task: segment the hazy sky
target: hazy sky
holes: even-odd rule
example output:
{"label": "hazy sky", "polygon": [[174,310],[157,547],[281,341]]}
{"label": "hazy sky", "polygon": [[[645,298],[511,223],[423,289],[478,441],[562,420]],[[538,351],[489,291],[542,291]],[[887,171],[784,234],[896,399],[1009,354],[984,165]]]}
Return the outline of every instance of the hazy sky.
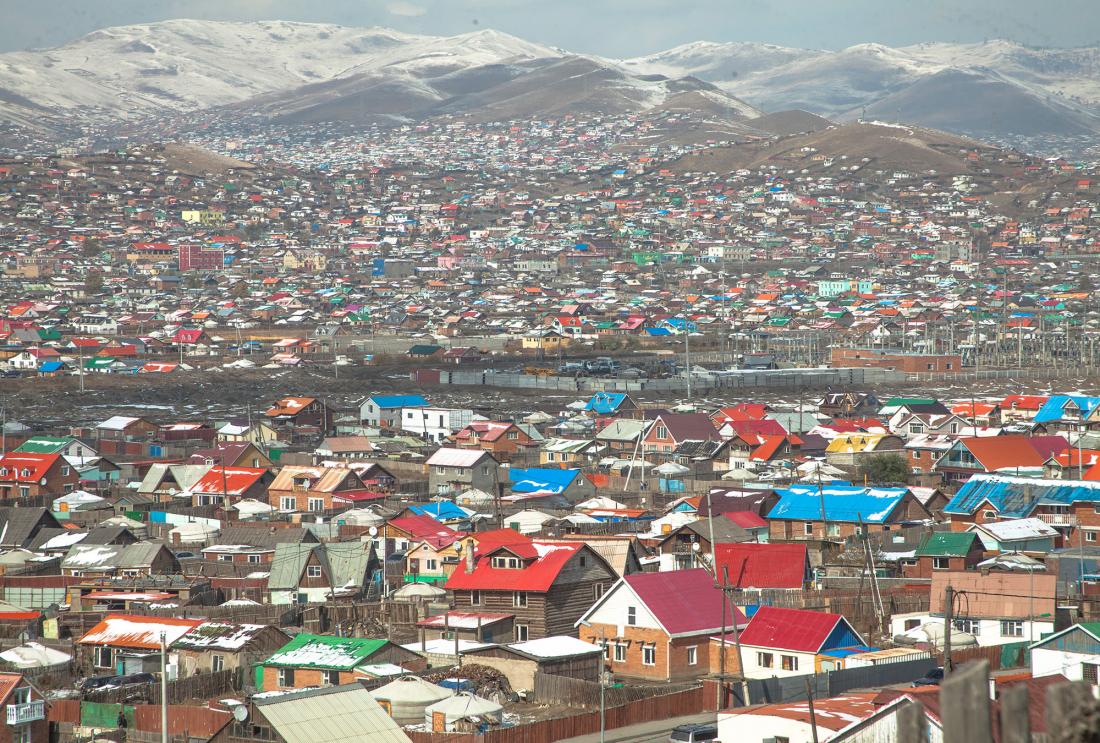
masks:
{"label": "hazy sky", "polygon": [[577,51],[612,56],[640,55],[695,40],[730,41],[758,41],[813,48],[839,48],[870,40],[896,46],[924,41],[980,41],[986,38],[1007,38],[1037,46],[1070,46],[1100,44],[1100,11],[1097,0],[785,0],[774,2],[751,0],[0,0],[0,50],[55,46],[101,27],[177,18],[232,20],[275,19],[386,26],[413,33],[452,34],[490,27],[536,41]]}

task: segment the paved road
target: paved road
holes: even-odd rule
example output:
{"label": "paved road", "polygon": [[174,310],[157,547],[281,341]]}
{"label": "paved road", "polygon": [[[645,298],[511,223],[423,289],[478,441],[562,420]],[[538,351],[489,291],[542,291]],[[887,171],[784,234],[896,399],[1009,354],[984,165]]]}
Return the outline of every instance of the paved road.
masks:
{"label": "paved road", "polygon": [[[666,743],[673,727],[681,724],[711,722],[715,721],[715,713],[711,712],[694,715],[674,718],[630,726],[606,731],[605,739],[606,743]],[[599,743],[599,733],[569,738],[559,743]]]}

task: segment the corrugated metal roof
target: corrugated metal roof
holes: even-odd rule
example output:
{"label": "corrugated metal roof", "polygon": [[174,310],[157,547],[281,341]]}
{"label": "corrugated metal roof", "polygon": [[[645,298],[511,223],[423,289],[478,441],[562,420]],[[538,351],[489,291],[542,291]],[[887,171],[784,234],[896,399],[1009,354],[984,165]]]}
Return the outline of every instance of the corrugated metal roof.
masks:
{"label": "corrugated metal roof", "polygon": [[411,743],[410,739],[365,688],[358,684],[283,695],[272,698],[255,700],[259,711],[286,743]]}
{"label": "corrugated metal roof", "polygon": [[906,488],[861,487],[849,485],[830,484],[822,487],[820,493],[817,485],[796,485],[776,491],[780,498],[779,502],[768,512],[767,519],[776,519],[812,521],[821,521],[823,508],[828,521],[851,522],[884,523],[908,492]]}

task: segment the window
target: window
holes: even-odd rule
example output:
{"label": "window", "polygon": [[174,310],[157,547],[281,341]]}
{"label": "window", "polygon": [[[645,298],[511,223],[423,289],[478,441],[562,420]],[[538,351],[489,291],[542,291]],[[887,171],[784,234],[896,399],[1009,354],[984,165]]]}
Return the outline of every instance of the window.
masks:
{"label": "window", "polygon": [[908,619],[904,621],[904,630],[907,631],[915,629],[921,625],[921,619]]}
{"label": "window", "polygon": [[507,567],[510,569],[519,569],[520,565],[518,558],[508,558],[507,563]]}
{"label": "window", "polygon": [[30,486],[20,486],[19,490],[20,496],[26,498],[30,497]]}
{"label": "window", "polygon": [[687,647],[687,665],[692,666],[697,665],[697,646]]}
{"label": "window", "polygon": [[526,592],[517,591],[513,593],[513,607],[517,607],[520,608],[528,606],[528,597]]}
{"label": "window", "polygon": [[626,656],[627,644],[616,643],[614,647],[614,662],[626,662]]}
{"label": "window", "polygon": [[338,686],[340,683],[339,671],[333,670],[327,670],[322,672],[322,684],[327,685]]}
{"label": "window", "polygon": [[261,556],[257,554],[251,554],[247,556],[247,563],[261,563]]}
{"label": "window", "polygon": [[1098,664],[1090,663],[1082,663],[1082,680],[1088,683],[1095,685],[1098,683]]}
{"label": "window", "polygon": [[1022,620],[1001,620],[1001,635],[1004,637],[1023,638],[1024,634],[1024,625]]}
{"label": "window", "polygon": [[113,668],[113,649],[109,647],[97,646],[94,653],[94,665],[98,668]]}
{"label": "window", "polygon": [[968,619],[957,619],[952,622],[954,627],[957,631],[967,633],[976,636],[980,633],[980,623],[978,620]]}
{"label": "window", "polygon": [[991,520],[996,518],[996,512],[991,510],[983,511],[983,518],[987,520]]}
{"label": "window", "polygon": [[547,463],[554,463],[556,455],[555,452],[546,452],[546,459]]}
{"label": "window", "polygon": [[642,665],[651,666],[655,665],[655,652],[656,648],[655,644],[644,644],[642,647]]}
{"label": "window", "polygon": [[813,536],[813,522],[806,522],[804,525],[804,531],[805,535],[809,536]]}
{"label": "window", "polygon": [[280,511],[294,511],[297,507],[297,498],[294,496],[280,496]]}
{"label": "window", "polygon": [[279,668],[277,675],[277,685],[280,687],[294,687],[294,669],[286,668]]}
{"label": "window", "polygon": [[307,566],[306,573],[307,577],[312,578],[320,578],[322,574],[320,566],[313,565]]}
{"label": "window", "polygon": [[635,606],[627,606],[627,625],[632,626],[636,626],[636,619],[637,611]]}
{"label": "window", "polygon": [[446,467],[444,466],[437,466],[436,469],[436,474],[439,475],[445,475],[446,473]]}
{"label": "window", "polygon": [[67,465],[63,465],[60,469],[60,476],[69,476],[71,472],[71,468]]}
{"label": "window", "polygon": [[781,658],[782,669],[786,671],[798,671],[798,658],[791,655],[782,655]]}
{"label": "window", "polygon": [[515,641],[520,642],[526,642],[529,637],[529,630],[528,625],[522,624],[516,624],[514,633]]}
{"label": "window", "polygon": [[601,583],[596,583],[593,587],[594,593],[594,597],[597,601],[604,595],[605,589],[605,585]]}
{"label": "window", "polygon": [[30,725],[20,725],[12,727],[11,739],[12,743],[32,743],[32,733],[33,727]]}
{"label": "window", "polygon": [[829,523],[826,527],[826,535],[830,537],[840,537],[840,525],[835,523]]}
{"label": "window", "polygon": [[518,432],[516,431],[512,431],[508,432],[507,437],[510,440],[517,440],[518,438]]}
{"label": "window", "polygon": [[579,556],[579,566],[584,568],[587,564],[587,560],[586,556],[582,554],[582,555]]}
{"label": "window", "polygon": [[437,560],[433,559],[427,559],[423,561],[424,563],[424,570],[427,572],[436,571],[438,568],[438,564]]}
{"label": "window", "polygon": [[949,558],[943,557],[933,557],[932,562],[933,569],[938,570],[948,570],[950,566],[949,562]]}
{"label": "window", "polygon": [[668,439],[668,432],[666,427],[662,426],[657,426],[655,435],[657,439]]}
{"label": "window", "polygon": [[1097,533],[1094,531],[1085,531],[1085,540],[1088,542],[1097,542]]}
{"label": "window", "polygon": [[481,592],[478,590],[472,590],[470,593],[470,601],[471,605],[479,605],[482,603],[481,596]]}
{"label": "window", "polygon": [[773,668],[773,654],[771,653],[757,652],[757,665],[762,668]]}
{"label": "window", "polygon": [[224,655],[212,655],[211,660],[211,670],[214,672],[218,672],[224,670]]}
{"label": "window", "polygon": [[320,512],[324,510],[324,498],[308,498],[308,510],[311,512]]}
{"label": "window", "polygon": [[924,433],[924,427],[922,423],[914,422],[909,424],[909,433],[915,435]]}
{"label": "window", "polygon": [[223,555],[218,555],[217,559],[218,561],[231,562],[233,561],[233,556],[229,554],[221,554]]}

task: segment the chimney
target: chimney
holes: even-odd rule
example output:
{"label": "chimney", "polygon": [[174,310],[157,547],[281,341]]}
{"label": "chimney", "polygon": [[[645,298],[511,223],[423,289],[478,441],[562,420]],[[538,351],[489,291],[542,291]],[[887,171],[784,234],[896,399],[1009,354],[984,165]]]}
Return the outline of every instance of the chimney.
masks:
{"label": "chimney", "polygon": [[465,566],[466,573],[473,573],[475,565],[474,552],[474,548],[472,540],[468,540],[466,545]]}

